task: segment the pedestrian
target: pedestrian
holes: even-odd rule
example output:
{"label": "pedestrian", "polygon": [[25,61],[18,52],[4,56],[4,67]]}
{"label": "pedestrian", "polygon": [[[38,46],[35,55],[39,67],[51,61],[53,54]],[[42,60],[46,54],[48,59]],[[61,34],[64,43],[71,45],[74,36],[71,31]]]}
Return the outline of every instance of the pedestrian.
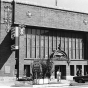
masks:
{"label": "pedestrian", "polygon": [[79,69],[77,69],[76,75],[79,76]]}
{"label": "pedestrian", "polygon": [[77,71],[76,75],[78,76],[82,76],[83,74],[82,73],[82,69],[77,69]]}
{"label": "pedestrian", "polygon": [[57,82],[61,82],[61,73],[58,68],[57,75]]}
{"label": "pedestrian", "polygon": [[54,71],[52,71],[50,79],[51,80],[55,79],[54,78]]}
{"label": "pedestrian", "polygon": [[82,76],[82,69],[80,69],[79,72],[80,76]]}

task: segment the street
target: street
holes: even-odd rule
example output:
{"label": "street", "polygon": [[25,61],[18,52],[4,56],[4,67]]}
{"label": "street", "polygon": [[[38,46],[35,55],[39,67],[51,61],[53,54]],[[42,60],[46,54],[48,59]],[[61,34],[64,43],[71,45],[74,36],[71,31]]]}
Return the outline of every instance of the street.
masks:
{"label": "street", "polygon": [[4,82],[6,81],[0,82],[0,86],[5,87],[23,87],[36,88],[88,88],[88,82],[84,83],[79,83],[72,81],[62,80],[61,83],[57,83],[45,84],[33,85],[29,83],[24,81],[24,82],[14,81],[10,81]]}
{"label": "street", "polygon": [[42,85],[40,86],[33,86],[33,88],[88,88],[88,85],[84,85],[74,86],[65,85],[67,86],[55,86],[51,85],[53,86],[49,85],[49,86]]}

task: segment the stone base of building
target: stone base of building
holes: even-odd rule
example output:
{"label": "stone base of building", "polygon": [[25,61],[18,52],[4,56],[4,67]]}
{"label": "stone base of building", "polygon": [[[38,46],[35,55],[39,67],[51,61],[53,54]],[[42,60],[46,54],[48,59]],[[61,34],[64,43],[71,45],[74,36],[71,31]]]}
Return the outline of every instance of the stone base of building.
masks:
{"label": "stone base of building", "polygon": [[[16,77],[0,77],[0,81],[15,81],[16,79]],[[39,84],[48,83],[49,81],[50,80],[46,78],[44,79],[40,79],[37,81]],[[73,80],[73,77],[75,76],[66,76],[66,80]],[[58,79],[51,79],[51,82],[53,80],[54,81]],[[20,78],[21,78],[21,77],[20,76]],[[35,81],[36,83],[36,80]]]}
{"label": "stone base of building", "polygon": [[0,81],[15,81],[16,79],[16,77],[0,77]]}

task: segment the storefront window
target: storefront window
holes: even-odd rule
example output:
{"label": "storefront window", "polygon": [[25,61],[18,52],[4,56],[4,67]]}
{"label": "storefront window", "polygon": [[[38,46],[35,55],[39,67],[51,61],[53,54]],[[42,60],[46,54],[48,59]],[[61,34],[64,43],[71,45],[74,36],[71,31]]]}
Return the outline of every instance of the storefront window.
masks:
{"label": "storefront window", "polygon": [[42,30],[38,29],[28,29],[28,31],[27,38],[28,36],[27,43],[29,40],[30,44],[29,42],[30,45],[27,45],[30,47],[28,51],[31,51],[27,53],[31,54],[29,55],[31,59],[32,58],[49,58],[49,56],[52,52],[52,51],[57,49],[59,44],[61,45],[61,50],[65,51],[69,58],[72,59],[83,59],[84,57],[83,58],[84,53],[83,44],[84,46],[83,42],[84,44],[83,39],[83,37],[81,33],[72,32],[68,32],[62,31],[64,32],[57,30],[50,30],[52,29],[48,30],[44,29],[45,30],[40,29]]}

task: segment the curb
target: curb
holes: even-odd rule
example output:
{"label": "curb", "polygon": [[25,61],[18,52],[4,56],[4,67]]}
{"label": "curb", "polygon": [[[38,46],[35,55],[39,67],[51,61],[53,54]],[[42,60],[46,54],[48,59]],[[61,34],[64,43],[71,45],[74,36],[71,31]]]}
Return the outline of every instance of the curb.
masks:
{"label": "curb", "polygon": [[33,85],[33,84],[28,82],[27,84],[27,82],[13,81],[0,81],[0,86],[8,86],[12,87],[10,86],[15,87],[23,87],[21,86],[26,87],[30,87],[34,88],[39,87],[41,88],[41,86],[44,87],[55,87],[68,86],[71,84],[69,83],[63,83],[65,82],[57,83],[50,83],[46,84],[48,83],[42,84],[35,85],[37,84]]}
{"label": "curb", "polygon": [[[65,86],[69,86],[69,84],[44,84],[46,85],[42,85],[42,87],[60,87]],[[37,87],[41,87],[41,85],[33,85],[34,88]]]}
{"label": "curb", "polygon": [[88,85],[88,83],[70,83],[69,86],[79,86],[82,85],[80,86]]}

